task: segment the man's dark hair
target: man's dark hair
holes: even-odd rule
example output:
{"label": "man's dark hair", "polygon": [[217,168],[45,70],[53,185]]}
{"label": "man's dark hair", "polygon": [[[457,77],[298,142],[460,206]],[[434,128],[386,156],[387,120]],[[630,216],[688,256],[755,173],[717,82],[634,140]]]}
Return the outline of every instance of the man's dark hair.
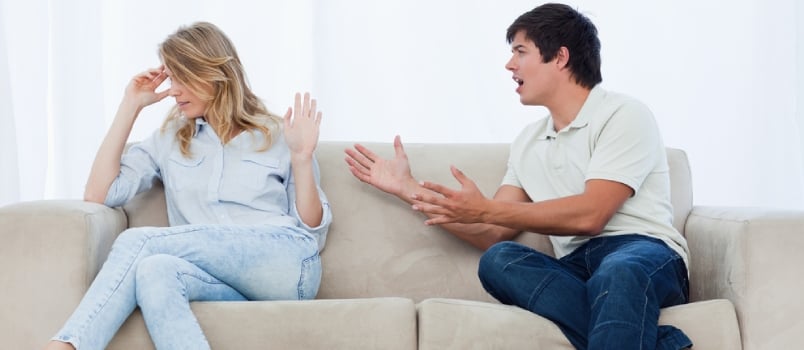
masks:
{"label": "man's dark hair", "polygon": [[532,10],[521,15],[508,28],[506,37],[509,45],[519,31],[524,31],[525,36],[538,47],[543,58],[543,62],[548,62],[555,58],[561,46],[567,47],[569,54],[568,66],[572,76],[578,84],[590,89],[602,80],[601,70],[600,44],[596,27],[588,18],[572,8],[563,4],[549,3],[537,7]]}

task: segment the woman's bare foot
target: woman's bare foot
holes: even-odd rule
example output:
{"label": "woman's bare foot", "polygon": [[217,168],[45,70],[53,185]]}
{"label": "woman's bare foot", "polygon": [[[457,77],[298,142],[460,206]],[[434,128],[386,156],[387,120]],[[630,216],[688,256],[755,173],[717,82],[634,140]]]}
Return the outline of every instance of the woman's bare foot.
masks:
{"label": "woman's bare foot", "polygon": [[45,350],[75,350],[75,349],[71,344],[63,342],[57,341],[50,341],[45,348]]}

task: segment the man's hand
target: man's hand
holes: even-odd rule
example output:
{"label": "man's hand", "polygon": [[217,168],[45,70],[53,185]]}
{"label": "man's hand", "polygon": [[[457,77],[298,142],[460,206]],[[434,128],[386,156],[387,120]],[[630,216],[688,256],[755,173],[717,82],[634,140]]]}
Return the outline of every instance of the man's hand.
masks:
{"label": "man's hand", "polygon": [[485,197],[472,180],[467,177],[459,170],[451,165],[451,172],[461,185],[461,190],[453,190],[439,184],[423,181],[422,186],[433,193],[417,193],[413,195],[414,202],[413,209],[426,214],[430,217],[424,224],[435,225],[451,223],[462,223],[467,224],[485,222],[485,217],[488,213],[488,207],[491,201]]}
{"label": "man's hand", "polygon": [[410,200],[411,195],[417,187],[416,181],[411,174],[409,163],[407,156],[402,145],[400,136],[396,136],[394,142],[395,156],[391,159],[383,159],[367,148],[359,144],[355,145],[354,149],[345,149],[347,156],[345,160],[352,174],[361,181],[369,184],[383,191],[397,196],[404,199]]}

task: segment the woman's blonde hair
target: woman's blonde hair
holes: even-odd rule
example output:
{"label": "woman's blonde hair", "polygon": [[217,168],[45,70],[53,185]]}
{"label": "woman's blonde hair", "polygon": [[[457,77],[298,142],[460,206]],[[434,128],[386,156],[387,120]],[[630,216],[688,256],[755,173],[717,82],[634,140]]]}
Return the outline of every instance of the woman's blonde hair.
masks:
{"label": "woman's blonde hair", "polygon": [[[208,103],[204,117],[209,123],[217,127],[216,132],[224,145],[232,139],[232,131],[238,129],[251,132],[258,129],[264,136],[264,144],[258,149],[262,151],[268,149],[272,144],[272,130],[277,130],[281,125],[281,118],[269,112],[257,96],[251,91],[240,60],[233,45],[226,35],[215,25],[205,22],[198,22],[189,26],[181,27],[159,46],[159,53],[166,68],[172,72],[171,78],[180,81],[189,91]],[[176,133],[182,155],[190,157],[190,142],[196,131],[196,126],[193,120],[184,118],[176,105],[170,111],[162,127],[163,132],[172,121],[181,123]]]}

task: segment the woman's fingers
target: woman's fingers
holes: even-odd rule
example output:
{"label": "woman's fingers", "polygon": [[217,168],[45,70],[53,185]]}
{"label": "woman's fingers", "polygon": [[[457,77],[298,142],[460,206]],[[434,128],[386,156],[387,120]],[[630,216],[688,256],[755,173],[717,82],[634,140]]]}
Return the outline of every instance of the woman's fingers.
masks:
{"label": "woman's fingers", "polygon": [[302,115],[303,116],[307,118],[310,118],[311,114],[311,105],[310,96],[309,92],[305,92],[304,97],[304,102],[303,106]]}

